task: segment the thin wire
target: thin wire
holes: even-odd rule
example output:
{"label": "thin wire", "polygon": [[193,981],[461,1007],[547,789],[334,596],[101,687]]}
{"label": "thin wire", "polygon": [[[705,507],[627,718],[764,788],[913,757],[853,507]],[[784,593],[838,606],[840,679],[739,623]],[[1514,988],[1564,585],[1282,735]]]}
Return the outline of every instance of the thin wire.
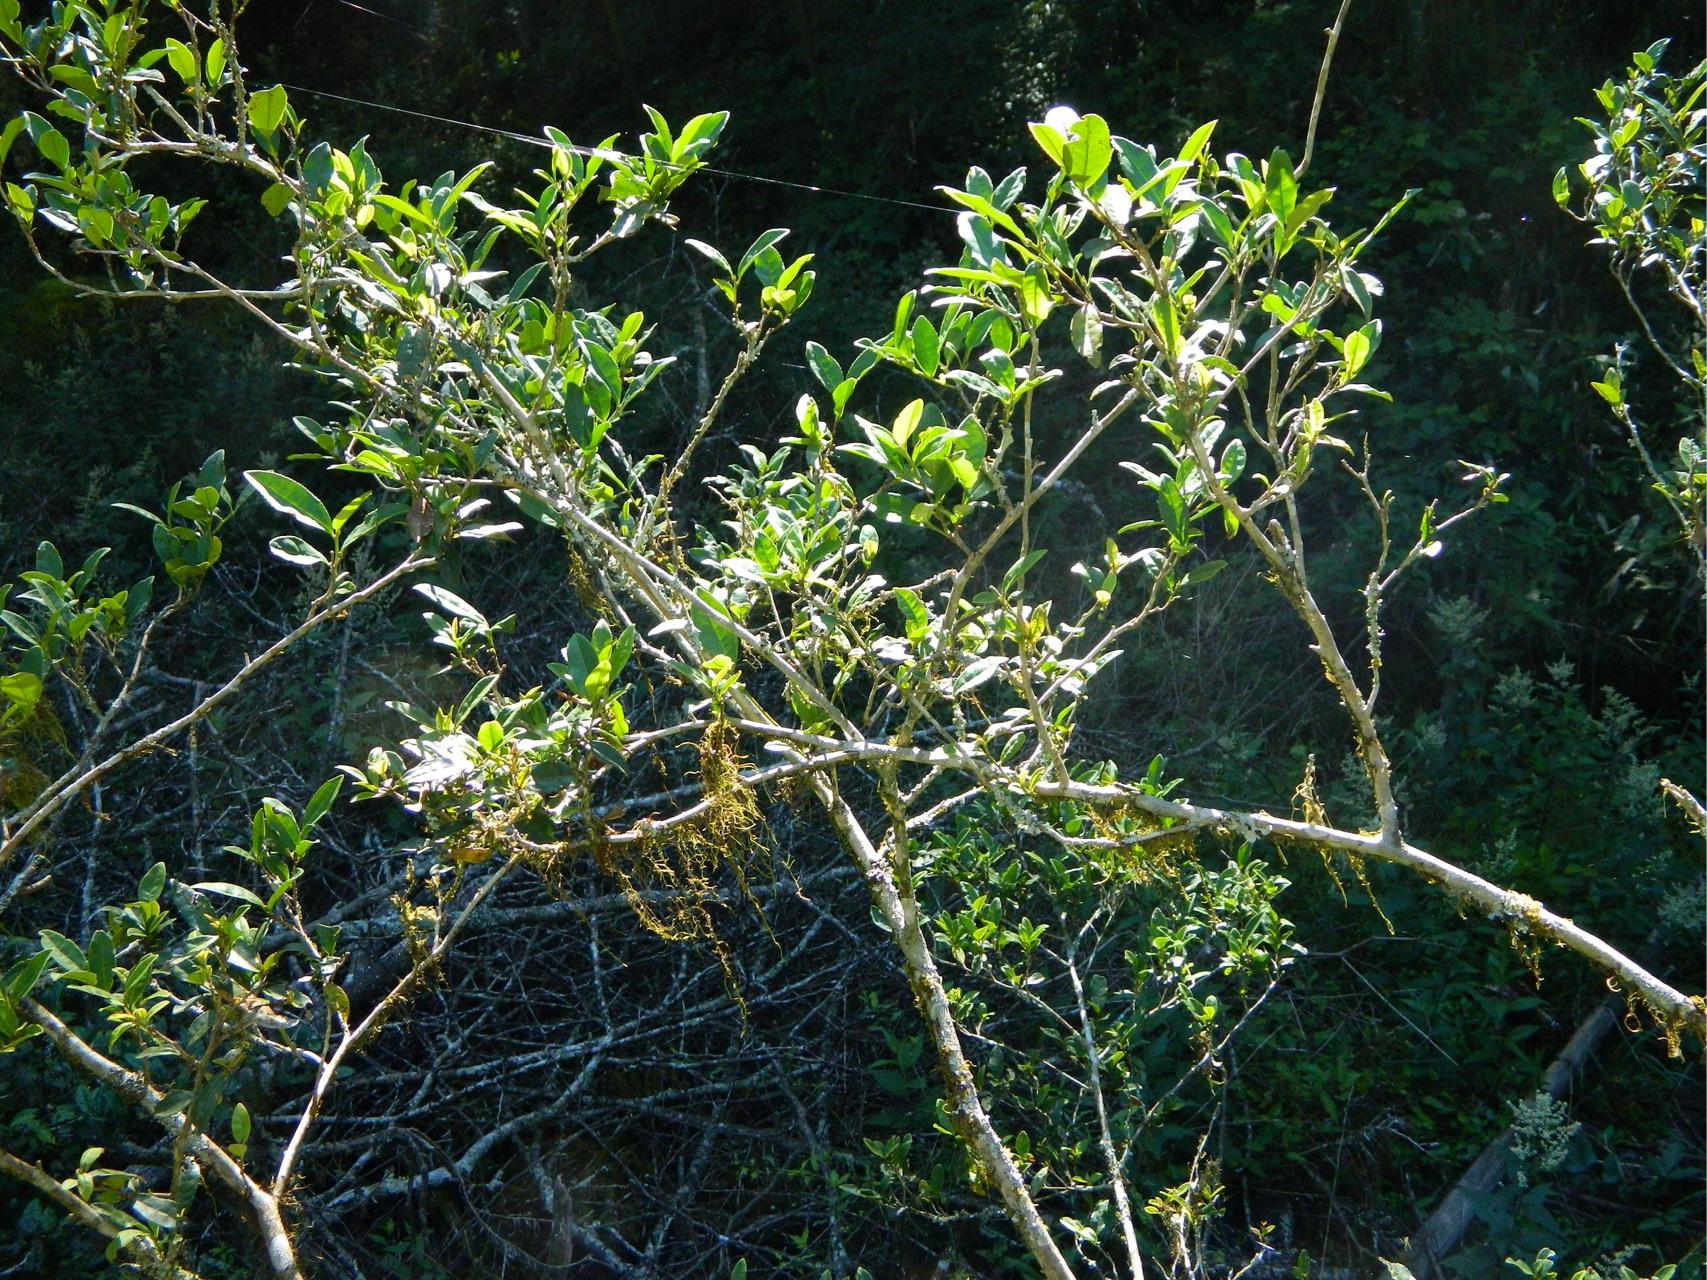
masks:
{"label": "thin wire", "polygon": [[418,39],[426,43],[426,37],[408,24],[394,17],[350,0],[338,0],[341,4],[348,8],[373,18],[390,23],[402,28]]}
{"label": "thin wire", "polygon": [[[661,167],[707,173],[727,178],[818,194],[941,213],[958,213],[953,208],[741,172],[705,165],[679,165],[672,162],[654,160]],[[278,84],[287,90],[375,110],[384,111],[487,134],[528,145],[550,149],[557,145],[549,140],[500,128],[283,82]],[[606,159],[624,158],[617,153],[592,147],[570,146],[569,150],[586,157]]]}

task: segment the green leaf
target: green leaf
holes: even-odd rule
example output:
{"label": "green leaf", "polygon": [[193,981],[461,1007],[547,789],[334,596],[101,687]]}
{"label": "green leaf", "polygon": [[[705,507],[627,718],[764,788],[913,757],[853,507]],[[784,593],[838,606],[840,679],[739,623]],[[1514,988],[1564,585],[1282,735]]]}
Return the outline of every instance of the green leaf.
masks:
{"label": "green leaf", "polygon": [[91,935],[86,950],[87,966],[96,979],[96,985],[106,990],[111,984],[114,972],[115,952],[110,932],[103,928]]}
{"label": "green leaf", "polygon": [[1037,549],[1026,554],[1014,562],[1004,574],[1002,581],[1002,590],[1007,591],[1012,590],[1028,571],[1038,563],[1047,553],[1047,549]]}
{"label": "green leaf", "polygon": [[897,345],[906,332],[912,309],[917,295],[917,291],[909,291],[898,300],[890,342]]}
{"label": "green leaf", "polygon": [[13,1003],[23,999],[32,991],[50,960],[47,951],[40,951],[22,961],[7,972],[4,982],[5,993]]}
{"label": "green leaf", "polygon": [[658,142],[662,143],[666,159],[674,140],[673,135],[664,116],[650,105],[642,104],[644,110],[653,124]]}
{"label": "green leaf", "polygon": [[939,366],[939,338],[937,332],[928,317],[921,315],[914,319],[911,331],[914,350],[914,358],[920,370],[927,377],[934,377]]}
{"label": "green leaf", "polygon": [[42,690],[42,682],[39,676],[27,671],[19,671],[0,678],[0,692],[19,716],[27,716],[38,703]]}
{"label": "green leaf", "polygon": [[340,792],[343,781],[343,775],[335,775],[319,787],[304,808],[302,816],[302,826],[305,830],[317,824],[331,808]]}
{"label": "green leaf", "polygon": [[1177,157],[1178,162],[1188,164],[1196,160],[1203,151],[1219,121],[1211,120],[1194,131]]}
{"label": "green leaf", "polygon": [[[161,1232],[175,1232],[180,1225],[177,1206],[159,1195],[144,1194],[136,1197],[131,1206],[132,1212],[140,1219]],[[158,1114],[170,1114],[163,1107]],[[184,1109],[178,1106],[175,1110]]]}
{"label": "green leaf", "polygon": [[1088,304],[1074,311],[1070,324],[1070,337],[1075,348],[1084,359],[1094,367],[1101,367],[1102,327],[1099,314],[1094,304]]}
{"label": "green leaf", "polygon": [[1026,270],[1020,282],[1020,300],[1022,311],[1027,321],[1034,327],[1041,326],[1055,306],[1055,300],[1050,290],[1045,272],[1041,265],[1034,262]]}
{"label": "green leaf", "polygon": [[906,588],[897,588],[896,598],[903,617],[907,638],[915,644],[928,636],[930,628],[930,619],[927,609],[915,592]]}
{"label": "green leaf", "polygon": [[1105,176],[1113,154],[1110,132],[1103,118],[1092,113],[1081,118],[1074,127],[1072,141],[1065,146],[1060,161],[1067,177],[1081,187],[1092,188]]}
{"label": "green leaf", "polygon": [[278,472],[263,470],[251,470],[244,473],[245,480],[276,510],[294,518],[306,526],[330,534],[332,529],[332,516],[320,499],[299,482]]}
{"label": "green leaf", "polygon": [[413,589],[447,614],[474,623],[483,628],[490,627],[487,619],[473,605],[449,590],[433,584],[421,583],[415,585]]}
{"label": "green leaf", "polygon": [[69,167],[70,159],[70,146],[64,136],[56,129],[50,127],[42,131],[33,139],[38,150],[46,160],[63,170]]}
{"label": "green leaf", "polygon": [[304,566],[324,565],[328,563],[326,556],[304,540],[294,535],[279,535],[270,540],[269,547],[274,555],[288,563]]}
{"label": "green leaf", "polygon": [[835,389],[843,380],[844,374],[840,365],[823,346],[813,340],[806,343],[806,352],[810,366],[815,377],[825,389],[833,393]]}
{"label": "green leaf", "polygon": [[925,407],[923,399],[915,399],[903,407],[894,420],[890,433],[896,445],[904,450],[908,439],[917,428],[923,416]]}
{"label": "green leaf", "polygon": [[455,535],[459,541],[482,541],[496,538],[507,539],[511,535],[523,530],[524,526],[516,521],[471,526],[460,530]]}
{"label": "green leaf", "polygon": [[0,163],[3,163],[15,140],[23,131],[25,122],[22,116],[17,116],[7,122],[5,126],[0,128]]}
{"label": "green leaf", "polygon": [[1023,240],[1025,236],[1020,227],[1009,215],[989,200],[974,194],[944,186],[937,189],[949,198],[981,215],[994,225],[1008,231],[1012,236]]}
{"label": "green leaf", "polygon": [[1228,443],[1223,451],[1220,463],[1219,472],[1224,483],[1230,483],[1237,480],[1243,473],[1247,464],[1247,450],[1242,440],[1235,438]]}
{"label": "green leaf", "polygon": [[787,228],[773,228],[760,234],[742,257],[735,272],[737,278],[743,277],[762,255],[790,233]]}
{"label": "green leaf", "polygon": [[7,208],[27,227],[33,224],[36,208],[36,203],[32,188],[27,188],[8,182],[5,186]]}
{"label": "green leaf", "polygon": [[1061,1217],[1060,1224],[1080,1239],[1093,1245],[1099,1242],[1099,1237],[1096,1231],[1076,1219],[1069,1217]]}
{"label": "green leaf", "polygon": [[1227,562],[1223,560],[1212,560],[1196,566],[1185,574],[1179,583],[1182,588],[1209,581],[1227,567]]}
{"label": "green leaf", "polygon": [[672,160],[679,164],[699,159],[714,146],[729,118],[727,110],[695,116],[683,126],[672,147]]}
{"label": "green leaf", "polygon": [[1063,160],[1066,144],[1066,140],[1058,130],[1047,124],[1032,122],[1028,127],[1034,139],[1047,156],[1059,166],[1064,168]]}
{"label": "green leaf", "polygon": [[226,66],[226,51],[223,39],[215,39],[209,46],[206,56],[206,65],[207,79],[210,86],[217,86],[220,82]]}
{"label": "green leaf", "polygon": [[245,1104],[238,1102],[234,1107],[231,1119],[231,1132],[233,1140],[239,1143],[247,1143],[251,1133],[252,1123],[250,1114]]}
{"label": "green leaf", "polygon": [[1000,673],[1006,660],[999,656],[987,656],[974,660],[953,681],[953,690],[957,695],[971,690],[980,686]]}
{"label": "green leaf", "polygon": [[974,467],[981,466],[986,458],[987,448],[987,434],[983,426],[976,416],[968,414],[962,420],[959,426],[966,458]]}
{"label": "green leaf", "polygon": [[698,252],[720,267],[731,278],[735,276],[735,271],[723,254],[713,246],[701,240],[689,238],[685,240],[687,246]]}
{"label": "green leaf", "polygon": [[267,903],[250,889],[230,882],[198,882],[189,887],[196,891],[231,898],[265,909]]}
{"label": "green leaf", "polygon": [[125,1004],[133,1006],[139,1004],[146,993],[157,958],[154,954],[145,954],[126,973],[123,985],[122,994]]}
{"label": "green leaf", "polygon": [[577,635],[571,637],[564,647],[565,664],[551,664],[551,669],[566,678],[577,693],[586,696],[588,678],[598,662],[598,655],[585,636]]}
{"label": "green leaf", "polygon": [[1177,358],[1183,344],[1183,339],[1179,317],[1170,295],[1165,292],[1158,292],[1152,302],[1151,311],[1158,338],[1165,353],[1171,358]]}
{"label": "green leaf", "polygon": [[39,935],[42,947],[60,969],[67,972],[87,969],[86,958],[82,950],[71,940],[51,929],[42,929]]}
{"label": "green leaf", "polygon": [[194,51],[182,41],[175,39],[168,39],[165,46],[167,61],[172,69],[186,85],[198,85],[200,81],[197,56]]}
{"label": "green leaf", "polygon": [[1288,221],[1296,204],[1297,186],[1292,171],[1292,163],[1287,152],[1277,148],[1272,154],[1268,162],[1265,184],[1269,207],[1283,224]]}
{"label": "green leaf", "polygon": [[164,887],[167,877],[167,868],[163,862],[155,862],[139,881],[138,896],[142,902],[157,902]]}
{"label": "green leaf", "polygon": [[1373,350],[1373,336],[1379,331],[1374,329],[1374,321],[1345,336],[1343,350],[1343,376],[1348,381],[1357,375],[1367,362]]}
{"label": "green leaf", "polygon": [[1139,146],[1126,138],[1114,138],[1113,144],[1120,161],[1121,170],[1132,185],[1136,195],[1141,196],[1160,179],[1161,173],[1151,149]]}
{"label": "green leaf", "polygon": [[285,118],[288,108],[288,96],[282,85],[275,85],[270,88],[251,94],[248,100],[250,125],[260,133],[270,135],[276,131]]}
{"label": "green leaf", "polygon": [[698,642],[709,658],[722,658],[731,668],[740,658],[740,641],[738,636],[723,623],[726,608],[712,599],[707,599],[707,593],[701,592],[697,601],[690,607],[690,615],[695,628]]}
{"label": "green leaf", "polygon": [[1623,406],[1624,400],[1621,375],[1617,369],[1609,369],[1603,381],[1594,382],[1589,385],[1611,406],[1616,409]]}
{"label": "green leaf", "polygon": [[[153,1113],[156,1117],[168,1117],[186,1110],[194,1100],[194,1094],[185,1090],[177,1090],[166,1094],[154,1108]],[[166,1224],[168,1229],[175,1224],[168,1220]]]}

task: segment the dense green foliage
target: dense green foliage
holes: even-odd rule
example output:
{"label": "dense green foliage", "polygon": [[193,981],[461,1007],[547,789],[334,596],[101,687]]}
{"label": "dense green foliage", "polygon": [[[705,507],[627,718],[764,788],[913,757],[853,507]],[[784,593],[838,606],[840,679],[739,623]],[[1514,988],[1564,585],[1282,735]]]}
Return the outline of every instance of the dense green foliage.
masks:
{"label": "dense green foliage", "polygon": [[[714,486],[683,483],[672,555],[725,593],[694,608],[698,663],[635,675],[666,640],[609,612],[608,567],[454,478],[488,463],[482,387],[458,382],[468,427],[421,437],[326,400],[351,400],[233,306],[77,299],[17,237],[0,246],[0,559],[19,578],[9,608],[57,662],[87,640],[92,658],[64,687],[8,686],[6,811],[75,760],[152,609],[167,614],[114,738],[147,732],[307,617],[328,619],[231,702],[59,814],[5,899],[0,925],[41,972],[94,974],[49,1001],[91,1044],[145,1050],[143,1026],[205,1008],[240,1044],[247,1009],[359,1022],[543,808],[566,829],[588,805],[700,786],[749,762],[684,707],[753,687],[803,731],[829,733],[829,708],[741,670],[739,584],[799,595],[829,630],[888,627],[868,667],[832,684],[836,711],[883,702],[885,670],[935,669],[975,719],[1028,659],[1025,606],[990,600],[982,650],[930,656],[941,604],[928,590],[862,600],[864,567],[896,583],[929,579],[932,541],[971,530],[1004,476],[984,463],[1005,433],[1034,435],[1046,459],[1084,432],[1087,400],[1140,312],[1175,370],[1185,342],[1151,298],[1072,294],[1097,265],[1031,275],[1005,172],[1031,167],[1026,201],[1143,190],[1141,151],[1068,114],[1033,141],[1025,127],[1065,100],[1156,141],[1164,170],[1218,116],[1213,148],[1269,160],[1190,172],[1224,209],[1306,200],[1316,183],[1338,229],[1372,226],[1410,187],[1421,189],[1358,261],[1311,387],[1318,404],[1370,364],[1392,400],[1358,399],[1400,554],[1459,459],[1492,468],[1472,497],[1510,498],[1456,526],[1386,603],[1381,728],[1407,837],[1562,911],[1688,991],[1703,988],[1700,831],[1658,790],[1662,776],[1700,792],[1700,244],[1684,166],[1675,280],[1645,270],[1576,169],[1595,141],[1572,118],[1646,44],[1624,12],[1564,15],[1556,6],[1374,4],[1352,16],[1304,190],[1288,190],[1329,15],[1307,5],[1195,6],[1189,15],[1072,2],[985,6],[956,18],[886,6],[795,7],[761,27],[736,7],[615,6],[566,23],[555,6],[434,4],[390,13],[279,5],[245,17],[250,85],[276,79],[536,134],[558,122],[588,139],[631,126],[642,100],[679,125],[652,147],[717,168],[943,203],[932,186],[975,168],[950,214],[679,170],[640,161],[624,201],[643,222],[667,200],[685,235],[734,249],[726,258],[653,228],[564,273],[577,339],[612,360],[551,408],[569,425],[580,490],[644,551],[655,475],[599,446],[615,418],[628,461],[694,442]],[[1483,1146],[1518,1118],[1509,1171],[1447,1268],[1492,1275],[1507,1255],[1699,1274],[1703,1162],[1698,1045],[1680,1062],[1638,1003],[1563,1112],[1533,1103],[1548,1062],[1604,1000],[1603,977],[1395,867],[1209,831],[1199,845],[1071,796],[971,801],[905,857],[978,1088],[1076,1260],[1127,1273],[1096,1133],[1105,1122],[1126,1150],[1150,1268],[1369,1268],[1393,1256]],[[667,857],[641,822],[631,846],[565,843],[491,895],[334,1090],[300,1192],[303,1256],[328,1274],[1024,1274],[1029,1265],[945,1105],[937,1053],[891,945],[838,841],[801,789],[716,806]],[[1104,591],[1165,602],[1139,644],[1073,703],[1074,781],[1367,830],[1384,824],[1336,693],[1203,474],[1253,483],[1214,436],[1106,438],[979,586],[1100,618]],[[38,1023],[7,1024],[0,1149],[106,1192],[159,1241],[189,1240],[204,1275],[259,1274],[242,1215],[159,1181],[158,1127],[42,1050]],[[369,135],[388,173],[453,171],[371,225],[506,270],[573,252],[517,223],[509,188],[609,180],[561,148],[543,153],[291,90],[307,138]],[[350,186],[369,181],[357,148],[302,165],[306,196],[162,175],[165,235],[191,191],[209,199],[184,241],[211,272],[261,289]],[[178,1101],[231,1154],[278,1152],[313,1074],[312,1059],[216,1048]],[[434,362],[480,361],[389,321],[333,275],[306,311],[392,397],[415,393]],[[1356,482],[1313,486],[1312,584],[1347,635],[1360,629],[1378,521]],[[22,1225],[0,1254],[20,1274],[102,1274],[101,1243],[8,1181],[0,1212]],[[611,771],[627,734],[684,715],[705,732],[620,789]],[[521,363],[555,350],[548,308],[499,297]],[[1700,24],[1685,12],[1640,17],[1679,38],[1662,63],[1677,75]],[[331,803],[339,764],[404,809]],[[259,973],[212,973],[197,937],[270,960]],[[1333,245],[1300,216],[1314,271],[1343,270],[1357,238]],[[438,556],[422,594],[385,577],[420,544]],[[882,770],[845,784],[863,813],[894,801]],[[1031,397],[1028,324],[1063,374]],[[770,344],[717,418],[705,415],[730,367]],[[6,180],[54,149],[17,130]],[[816,597],[790,562],[846,564]],[[497,158],[459,203],[455,176]]]}

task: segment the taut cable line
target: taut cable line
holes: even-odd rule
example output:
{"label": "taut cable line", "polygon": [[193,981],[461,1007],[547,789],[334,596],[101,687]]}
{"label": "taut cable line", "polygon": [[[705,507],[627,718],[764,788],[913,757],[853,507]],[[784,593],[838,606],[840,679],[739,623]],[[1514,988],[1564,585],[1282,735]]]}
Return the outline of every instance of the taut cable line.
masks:
{"label": "taut cable line", "polygon": [[[839,188],[775,178],[705,165],[683,165],[667,161],[653,160],[660,167],[695,171],[732,179],[817,194],[941,213],[959,213],[956,209],[945,206],[876,195]],[[557,145],[547,139],[496,127],[285,82],[278,82],[286,90],[370,109],[408,116],[444,125],[488,134],[527,145],[550,149]],[[590,158],[615,159],[619,154],[593,147],[572,146],[568,150]]]}

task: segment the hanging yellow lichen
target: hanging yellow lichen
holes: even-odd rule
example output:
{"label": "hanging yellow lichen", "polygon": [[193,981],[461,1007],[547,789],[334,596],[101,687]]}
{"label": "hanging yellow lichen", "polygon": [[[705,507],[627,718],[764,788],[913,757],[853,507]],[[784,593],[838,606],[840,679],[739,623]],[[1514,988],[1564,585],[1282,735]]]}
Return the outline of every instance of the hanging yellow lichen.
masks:
{"label": "hanging yellow lichen", "polygon": [[702,800],[686,814],[674,819],[636,824],[635,839],[597,841],[592,848],[598,869],[617,880],[641,924],[656,936],[672,942],[698,941],[711,947],[733,987],[730,953],[717,930],[712,908],[723,899],[717,880],[725,871],[734,877],[739,894],[756,907],[747,876],[751,858],[758,848],[757,833],[763,819],[754,796],[740,776],[748,763],[739,753],[735,731],[719,721],[708,727],[698,746]]}
{"label": "hanging yellow lichen", "polygon": [[1196,848],[1198,832],[1195,828],[1167,825],[1168,821],[1127,802],[1087,805],[1086,812],[1092,830],[1097,837],[1111,843],[1092,852],[1092,862],[1105,879],[1121,883],[1146,884],[1158,876],[1168,879],[1178,878],[1177,857],[1192,853]]}

